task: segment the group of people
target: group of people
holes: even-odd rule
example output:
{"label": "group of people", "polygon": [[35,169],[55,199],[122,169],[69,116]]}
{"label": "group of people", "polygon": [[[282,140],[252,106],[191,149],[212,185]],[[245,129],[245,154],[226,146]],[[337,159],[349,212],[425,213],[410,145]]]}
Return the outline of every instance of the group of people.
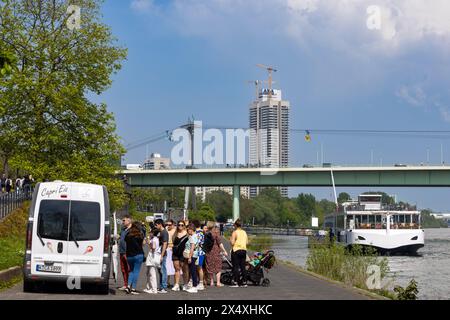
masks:
{"label": "group of people", "polygon": [[[119,290],[123,290],[129,294],[139,294],[137,286],[143,263],[145,265],[146,285],[143,291],[148,294],[167,293],[169,288],[173,291],[185,291],[189,293],[196,293],[205,289],[208,285],[222,287],[221,276],[223,256],[227,257],[228,253],[223,244],[221,234],[224,228],[218,226],[215,222],[209,221],[202,225],[198,220],[188,221],[181,220],[176,223],[171,219],[165,222],[161,218],[153,222],[148,231],[145,225],[139,222],[133,222],[129,215],[122,218],[122,231],[120,235],[119,246],[120,263],[124,284]],[[231,248],[231,257],[233,268],[234,280],[233,287],[246,287],[246,273],[245,264],[247,256],[247,246],[248,240],[246,232],[241,228],[241,223],[239,219],[234,223],[234,230],[230,238]],[[169,285],[171,276],[173,280],[173,286]]]}
{"label": "group of people", "polygon": [[11,193],[14,189],[16,193],[25,192],[30,192],[32,188],[32,184],[34,183],[34,178],[30,175],[25,175],[22,177],[17,177],[13,184],[13,180],[6,175],[7,174],[2,174],[2,176],[0,179],[0,193]]}

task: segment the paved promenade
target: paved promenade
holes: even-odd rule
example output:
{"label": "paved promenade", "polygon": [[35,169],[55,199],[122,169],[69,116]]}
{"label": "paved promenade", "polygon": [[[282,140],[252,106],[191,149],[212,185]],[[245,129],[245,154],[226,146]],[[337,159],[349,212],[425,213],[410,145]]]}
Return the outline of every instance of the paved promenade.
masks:
{"label": "paved promenade", "polygon": [[[140,295],[128,295],[122,291],[115,289],[123,284],[120,278],[117,284],[113,281],[110,282],[110,295],[95,295],[87,291],[75,292],[69,291],[64,289],[59,286],[46,288],[45,292],[39,293],[23,293],[21,283],[10,289],[0,292],[0,300],[7,299],[30,299],[45,300],[49,299],[66,300],[73,300],[98,299],[105,300],[111,299],[156,300],[156,299],[185,300],[264,300],[339,299],[345,300],[352,299],[368,299],[370,298],[352,289],[345,288],[340,285],[323,280],[298,271],[288,266],[278,263],[267,275],[271,282],[270,287],[258,287],[250,285],[246,288],[231,288],[226,286],[221,288],[213,287],[208,287],[197,294],[191,294],[184,292],[174,292],[170,291],[166,294],[155,294],[151,295],[142,292]],[[141,277],[138,284],[141,290],[145,285],[144,268],[141,272]]]}

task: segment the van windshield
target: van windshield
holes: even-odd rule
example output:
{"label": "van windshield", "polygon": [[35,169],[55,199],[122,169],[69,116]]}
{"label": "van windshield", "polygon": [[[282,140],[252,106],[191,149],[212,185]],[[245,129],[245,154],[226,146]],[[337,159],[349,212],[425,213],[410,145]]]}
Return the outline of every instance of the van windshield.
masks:
{"label": "van windshield", "polygon": [[63,200],[42,200],[39,207],[38,226],[38,233],[40,237],[55,240],[67,241],[69,237],[69,211],[70,213],[70,241],[79,241],[96,240],[100,238],[100,227],[101,223],[100,210],[100,204],[96,202],[75,201]]}
{"label": "van windshield", "polygon": [[72,201],[71,206],[71,213],[70,217],[71,221],[70,227],[71,231],[70,236],[70,241],[76,240],[77,241],[95,240],[99,239],[100,235],[100,204],[96,202]]}
{"label": "van windshield", "polygon": [[38,226],[38,234],[43,238],[58,240],[62,240],[66,241],[68,238],[68,229],[69,207],[70,201],[41,200],[39,211]]}

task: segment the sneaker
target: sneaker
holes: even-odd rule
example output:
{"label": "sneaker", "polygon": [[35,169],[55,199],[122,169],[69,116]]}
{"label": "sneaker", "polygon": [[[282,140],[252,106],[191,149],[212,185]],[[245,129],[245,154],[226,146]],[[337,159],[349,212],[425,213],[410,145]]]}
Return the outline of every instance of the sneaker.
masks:
{"label": "sneaker", "polygon": [[163,288],[159,290],[158,289],[158,293],[164,294],[168,292]]}
{"label": "sneaker", "polygon": [[143,292],[150,294],[157,294],[157,291],[152,289],[144,289]]}
{"label": "sneaker", "polygon": [[192,287],[186,290],[188,293],[198,293],[198,291],[197,287]]}
{"label": "sneaker", "polygon": [[237,284],[233,284],[229,286],[232,288],[237,288],[240,286]]}
{"label": "sneaker", "polygon": [[188,285],[183,285],[183,286],[182,290],[185,291],[186,291],[190,288],[192,288]]}
{"label": "sneaker", "polygon": [[137,289],[132,289],[131,292],[132,295],[139,295],[140,293],[135,290]]}
{"label": "sneaker", "polygon": [[179,284],[177,284],[173,286],[172,291],[180,291],[180,287]]}
{"label": "sneaker", "polygon": [[132,293],[131,292],[130,288],[128,287],[126,287],[124,291],[128,294]]}
{"label": "sneaker", "polygon": [[123,286],[119,288],[118,289],[118,290],[125,291],[126,291],[127,287],[128,286]]}
{"label": "sneaker", "polygon": [[249,286],[247,284],[243,284],[238,287],[244,287],[244,288]]}
{"label": "sneaker", "polygon": [[197,291],[198,290],[200,291],[205,290],[205,288],[203,284],[204,283],[200,283],[197,287]]}

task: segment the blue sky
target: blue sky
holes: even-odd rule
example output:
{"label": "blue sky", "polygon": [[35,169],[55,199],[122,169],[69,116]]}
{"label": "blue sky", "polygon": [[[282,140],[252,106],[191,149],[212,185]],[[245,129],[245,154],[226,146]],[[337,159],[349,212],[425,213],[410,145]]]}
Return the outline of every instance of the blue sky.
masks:
{"label": "blue sky", "polygon": [[[264,71],[254,66],[258,63],[276,66],[279,70],[275,75],[276,87],[282,89],[284,98],[291,102],[291,128],[308,129],[443,130],[450,130],[450,2],[445,0],[374,0],[164,0],[107,0],[103,7],[104,20],[112,29],[119,42],[129,49],[128,59],[115,77],[114,85],[96,100],[106,102],[116,118],[119,133],[125,144],[177,127],[192,115],[210,126],[248,127],[248,106],[254,95],[254,88],[246,81],[266,78]],[[442,142],[445,163],[450,162],[450,140],[446,138],[348,135],[322,135],[312,133],[312,142],[305,142],[303,133],[291,133],[291,165],[315,164],[321,143],[324,149],[324,161],[339,164],[370,164],[372,151],[375,164],[414,163],[426,162],[428,149],[430,164],[440,163]],[[385,189],[403,200],[444,211],[450,211],[449,189],[398,189]],[[375,4],[380,11],[380,28],[369,29],[367,7]],[[173,145],[168,140],[149,144],[148,150],[168,156]],[[145,157],[148,148],[144,146],[128,153],[125,159],[127,163],[140,163]],[[330,188],[300,189],[291,190],[291,196],[298,192],[309,192],[330,199]],[[338,189],[355,195],[364,189]]]}

